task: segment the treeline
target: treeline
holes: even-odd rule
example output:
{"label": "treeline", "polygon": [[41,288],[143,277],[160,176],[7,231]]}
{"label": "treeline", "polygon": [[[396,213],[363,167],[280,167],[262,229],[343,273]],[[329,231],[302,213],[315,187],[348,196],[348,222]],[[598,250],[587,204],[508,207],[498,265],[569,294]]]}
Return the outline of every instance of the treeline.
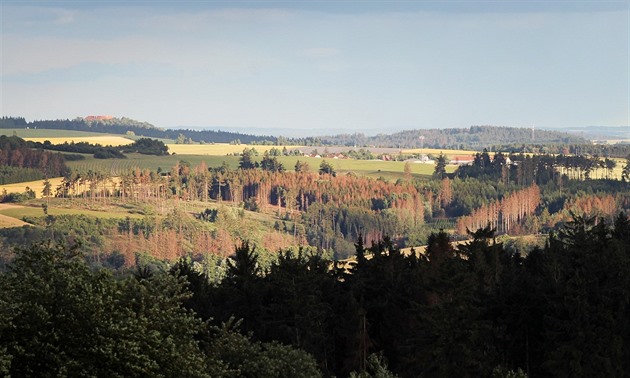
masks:
{"label": "treeline", "polygon": [[544,144],[536,143],[516,143],[505,145],[492,145],[488,150],[497,151],[501,151],[507,153],[537,153],[542,154],[585,155],[601,157],[611,157],[624,158],[630,154],[630,144],[602,144],[598,143],[576,144],[561,144],[548,143]]}
{"label": "treeline", "polygon": [[23,182],[26,182],[40,180],[44,178],[44,174],[41,170],[32,168],[22,168],[3,165],[4,166],[0,166],[0,185]]}
{"label": "treeline", "polygon": [[99,144],[93,144],[86,142],[71,143],[65,142],[62,144],[53,144],[49,141],[39,142],[27,141],[26,145],[31,148],[83,154],[93,154],[94,157],[100,159],[123,159],[127,157],[123,153],[139,153],[149,155],[158,155],[156,156],[168,155],[168,147],[161,141],[149,138],[141,138],[128,145],[124,145],[115,147],[111,146],[103,146]]}
{"label": "treeline", "polygon": [[355,261],[337,265],[317,252],[283,250],[267,269],[262,269],[257,251],[245,242],[225,262],[224,275],[212,277],[199,269],[198,261],[185,257],[172,266],[144,265],[115,277],[109,271],[90,268],[79,249],[40,244],[14,250],[14,257],[0,275],[0,373],[13,376],[101,375],[106,376],[264,376],[273,377],[362,376],[399,377],[478,376],[625,376],[630,369],[630,229],[630,219],[621,212],[611,224],[601,219],[576,216],[549,239],[543,248],[534,248],[524,255],[507,251],[489,226],[471,233],[471,241],[454,246],[445,232],[431,234],[425,254],[404,254],[386,238],[366,248],[361,237],[355,246]]}
{"label": "treeline", "polygon": [[63,156],[59,153],[55,154],[46,151],[31,149],[25,141],[17,137],[0,135],[0,167],[12,167],[10,168],[2,168],[2,172],[6,173],[5,180],[29,178],[33,176],[32,168],[49,177],[62,176],[68,172],[69,170],[65,164]]}
{"label": "treeline", "polygon": [[47,140],[43,142],[26,141],[27,145],[31,148],[73,153],[88,154],[92,154],[95,158],[104,159],[114,158],[123,159],[127,157],[117,148],[110,146],[102,146],[98,144],[93,144],[86,142],[70,143],[66,142],[62,144],[53,144]]}
{"label": "treeline", "polygon": [[179,276],[179,269],[175,268],[170,272],[155,271],[146,266],[117,278],[106,270],[95,270],[90,268],[77,248],[65,248],[48,242],[14,250],[15,258],[0,276],[0,375],[15,377],[69,377],[89,376],[112,377],[232,377],[250,376],[281,377],[321,377],[314,358],[301,350],[275,342],[259,342],[238,331],[240,321],[232,318],[217,326],[202,322],[198,315],[183,306],[190,299],[189,284]]}
{"label": "treeline", "polygon": [[246,245],[236,250],[226,276],[215,285],[189,263],[184,271],[193,289],[193,296],[187,304],[205,319],[219,323],[234,316],[243,319],[242,328],[257,340],[267,342],[274,340],[303,349],[313,355],[326,375],[347,376],[350,371],[365,369],[369,355],[380,355],[392,371],[402,377],[467,376],[511,376],[519,372],[532,376],[623,376],[630,370],[630,295],[626,288],[630,287],[630,221],[621,213],[612,224],[592,218],[577,217],[551,237],[543,249],[536,248],[525,255],[508,253],[494,238],[494,232],[488,226],[471,234],[472,240],[454,248],[445,232],[431,234],[425,255],[404,255],[386,239],[366,249],[360,242],[356,245],[356,260],[344,270],[317,254],[283,252],[266,272],[259,269],[256,252]]}
{"label": "treeline", "polygon": [[[472,164],[458,167],[454,175],[461,178],[473,177],[485,179],[498,180],[505,183],[514,182],[519,185],[530,185],[534,183],[542,185],[550,181],[560,180],[566,175],[568,179],[583,180],[589,180],[594,175],[599,176],[599,172],[603,172],[606,179],[626,179],[625,168],[622,173],[622,177],[614,177],[614,170],[617,166],[617,161],[606,157],[579,155],[564,155],[536,154],[532,155],[518,154],[511,154],[507,155],[501,152],[494,153],[493,158],[485,148],[482,153],[476,153]],[[624,167],[630,167],[630,160],[628,158]]]}
{"label": "treeline", "polygon": [[379,134],[375,136],[367,136],[360,133],[321,137],[321,141],[325,144],[352,146],[366,146],[408,148],[418,148],[422,147],[431,148],[472,149],[478,150],[497,145],[520,144],[578,144],[583,145],[589,143],[585,138],[563,132],[543,130],[536,130],[532,140],[532,129],[511,127],[483,126],[472,126],[468,128],[428,129],[407,130],[391,134]]}
{"label": "treeline", "polygon": [[179,129],[164,129],[156,127],[146,122],[141,122],[126,118],[114,118],[106,120],[98,120],[88,121],[82,118],[76,118],[72,120],[44,120],[28,122],[22,117],[1,117],[0,122],[0,128],[28,128],[51,129],[70,130],[105,133],[122,134],[132,133],[139,136],[154,138],[178,140],[180,135],[195,142],[216,143],[229,143],[237,140],[241,143],[252,144],[275,144],[278,139],[272,136],[258,136],[227,131]]}

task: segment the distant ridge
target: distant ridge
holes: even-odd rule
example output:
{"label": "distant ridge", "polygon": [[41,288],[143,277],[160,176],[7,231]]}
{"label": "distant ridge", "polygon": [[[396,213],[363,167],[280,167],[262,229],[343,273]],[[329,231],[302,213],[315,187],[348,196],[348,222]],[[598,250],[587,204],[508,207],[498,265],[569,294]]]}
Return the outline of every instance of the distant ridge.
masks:
{"label": "distant ridge", "polygon": [[72,120],[41,120],[28,122],[22,117],[0,117],[0,129],[19,128],[29,128],[52,129],[82,131],[117,134],[126,134],[131,131],[136,135],[154,138],[171,139],[176,140],[182,136],[195,142],[218,143],[229,143],[235,141],[242,143],[275,143],[277,139],[271,136],[258,136],[234,132],[207,130],[173,129],[165,129],[159,128],[147,122],[143,122],[124,117],[120,118],[109,116],[89,116],[85,118],[78,117]]}
{"label": "distant ridge", "polygon": [[615,139],[630,139],[630,125],[628,126],[593,126],[577,127],[555,128],[556,131],[567,132],[579,135],[592,140],[598,139],[602,140]]}
{"label": "distant ridge", "polygon": [[373,136],[367,136],[361,133],[347,134],[320,137],[322,141],[327,144],[354,146],[369,146],[403,148],[451,148],[455,149],[466,148],[477,149],[516,144],[585,144],[590,142],[583,137],[565,132],[536,129],[535,136],[531,128],[522,128],[498,126],[472,126],[468,128],[424,129],[407,130],[390,134],[380,134]]}
{"label": "distant ridge", "polygon": [[[79,117],[72,120],[40,120],[28,122],[23,117],[0,117],[0,129],[23,128],[60,129],[125,135],[130,132],[138,136],[176,140],[187,142],[265,144],[326,145],[368,147],[477,149],[523,145],[565,145],[590,144],[590,139],[630,139],[630,129],[622,127],[595,127],[551,129],[536,128],[535,132],[530,128],[498,126],[471,126],[467,128],[427,129],[415,129],[386,134],[367,135],[363,133],[346,133],[324,136],[293,137],[288,133],[276,136],[266,135],[255,135],[242,132],[214,130],[197,128],[167,129],[159,128],[147,122],[143,122],[124,117],[118,118],[111,116],[94,115],[83,118]],[[287,129],[276,129],[281,133]],[[269,132],[276,130],[267,128]]]}

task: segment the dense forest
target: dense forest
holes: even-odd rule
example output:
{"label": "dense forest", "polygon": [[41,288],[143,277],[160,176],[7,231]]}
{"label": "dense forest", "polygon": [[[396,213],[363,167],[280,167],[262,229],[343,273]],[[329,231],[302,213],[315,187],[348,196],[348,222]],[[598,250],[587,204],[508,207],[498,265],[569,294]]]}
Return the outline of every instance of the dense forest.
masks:
{"label": "dense forest", "polygon": [[28,143],[19,138],[0,135],[0,183],[3,184],[41,179],[45,176],[50,177],[63,176],[69,171],[61,154],[29,148]]}
{"label": "dense forest", "polygon": [[531,129],[525,128],[489,126],[472,126],[468,128],[426,129],[419,129],[403,131],[390,134],[381,134],[374,136],[367,136],[360,133],[321,137],[322,142],[328,144],[352,146],[376,146],[383,147],[416,148],[424,147],[426,148],[481,149],[493,146],[512,144],[530,144],[541,143],[545,145],[550,144],[588,144],[587,140],[578,136],[563,132],[543,130],[536,130],[534,134]]}
{"label": "dense forest", "polygon": [[630,220],[621,212],[611,224],[599,218],[577,216],[549,236],[546,245],[523,254],[510,252],[498,241],[489,225],[470,234],[472,240],[454,247],[445,231],[431,234],[424,254],[403,254],[386,238],[366,247],[361,236],[355,246],[355,261],[345,265],[334,263],[317,252],[283,250],[267,269],[262,269],[256,249],[245,242],[227,259],[223,276],[214,278],[199,270],[195,261],[186,256],[167,268],[148,264],[114,275],[108,270],[90,269],[80,248],[46,243],[18,249],[0,277],[0,373],[12,376],[146,376],[305,377],[328,376],[352,377],[519,376],[625,376],[630,369]]}

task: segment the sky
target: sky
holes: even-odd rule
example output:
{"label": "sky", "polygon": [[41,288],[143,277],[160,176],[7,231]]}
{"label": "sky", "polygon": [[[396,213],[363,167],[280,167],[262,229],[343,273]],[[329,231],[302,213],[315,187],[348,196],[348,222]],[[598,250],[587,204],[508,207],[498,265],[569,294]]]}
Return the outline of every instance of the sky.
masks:
{"label": "sky", "polygon": [[629,55],[630,11],[628,0],[616,1],[275,1],[64,1],[1,1],[1,86],[0,113],[4,116],[22,116],[28,120],[69,119],[91,115],[107,115],[132,118],[166,128],[186,126],[226,130],[290,129],[312,134],[325,131],[381,133],[420,128],[456,128],[485,125],[546,128],[630,125]]}

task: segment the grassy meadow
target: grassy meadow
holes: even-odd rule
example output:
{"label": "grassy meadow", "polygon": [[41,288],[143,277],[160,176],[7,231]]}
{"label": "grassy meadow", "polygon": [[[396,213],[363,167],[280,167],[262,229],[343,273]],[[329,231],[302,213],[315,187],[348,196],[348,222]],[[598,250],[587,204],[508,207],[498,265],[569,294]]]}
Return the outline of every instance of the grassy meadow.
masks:
{"label": "grassy meadow", "polygon": [[9,204],[0,204],[0,228],[20,227],[27,224],[27,223],[21,220],[16,217],[9,216],[1,213],[6,210],[10,210],[12,208],[17,206]]}
{"label": "grassy meadow", "polygon": [[224,160],[228,163],[231,168],[238,168],[239,157],[233,156],[186,155],[173,155],[161,156],[147,155],[132,153],[127,155],[128,159],[96,159],[89,155],[84,155],[87,159],[76,161],[67,161],[68,168],[82,172],[87,172],[88,170],[106,172],[113,176],[117,176],[135,169],[137,167],[141,169],[147,169],[155,171],[159,168],[163,171],[168,171],[180,161],[185,161],[194,166],[198,165],[203,161],[210,167],[214,167],[221,166]]}
{"label": "grassy meadow", "polygon": [[[127,217],[134,218],[141,218],[143,215],[120,211],[109,211],[92,210],[80,208],[55,207],[53,202],[48,209],[48,213],[51,215],[83,215],[101,218],[123,218]],[[6,207],[0,206],[0,214],[9,217],[20,220],[24,217],[39,217],[44,216],[43,208],[40,206],[16,206]]]}
{"label": "grassy meadow", "polygon": [[[9,136],[16,135],[21,138],[25,139],[32,138],[82,138],[99,136],[110,135],[96,132],[92,132],[69,130],[43,129],[30,129],[20,128],[18,129],[0,129],[0,135],[5,135]],[[119,134],[115,136],[121,137]]]}
{"label": "grassy meadow", "polygon": [[[95,171],[103,171],[115,176],[128,172],[136,168],[154,170],[159,168],[163,171],[167,171],[181,161],[187,162],[194,166],[198,165],[203,161],[209,167],[220,167],[225,161],[231,169],[237,169],[240,157],[236,156],[198,155],[180,154],[165,156],[156,156],[136,154],[128,154],[128,159],[95,159],[87,154],[85,160],[66,162],[69,167],[80,172]],[[293,170],[295,165],[298,160],[305,162],[309,165],[309,171],[317,172],[322,160],[327,160],[339,174],[351,173],[377,178],[382,177],[389,180],[395,180],[403,176],[405,162],[397,162],[374,160],[329,159],[289,156],[281,156],[277,158],[288,171]],[[434,164],[427,164],[411,163],[411,172],[414,177],[430,176],[434,170]],[[447,172],[453,172],[457,166],[447,166]],[[255,159],[259,161],[263,158],[259,156]]]}

